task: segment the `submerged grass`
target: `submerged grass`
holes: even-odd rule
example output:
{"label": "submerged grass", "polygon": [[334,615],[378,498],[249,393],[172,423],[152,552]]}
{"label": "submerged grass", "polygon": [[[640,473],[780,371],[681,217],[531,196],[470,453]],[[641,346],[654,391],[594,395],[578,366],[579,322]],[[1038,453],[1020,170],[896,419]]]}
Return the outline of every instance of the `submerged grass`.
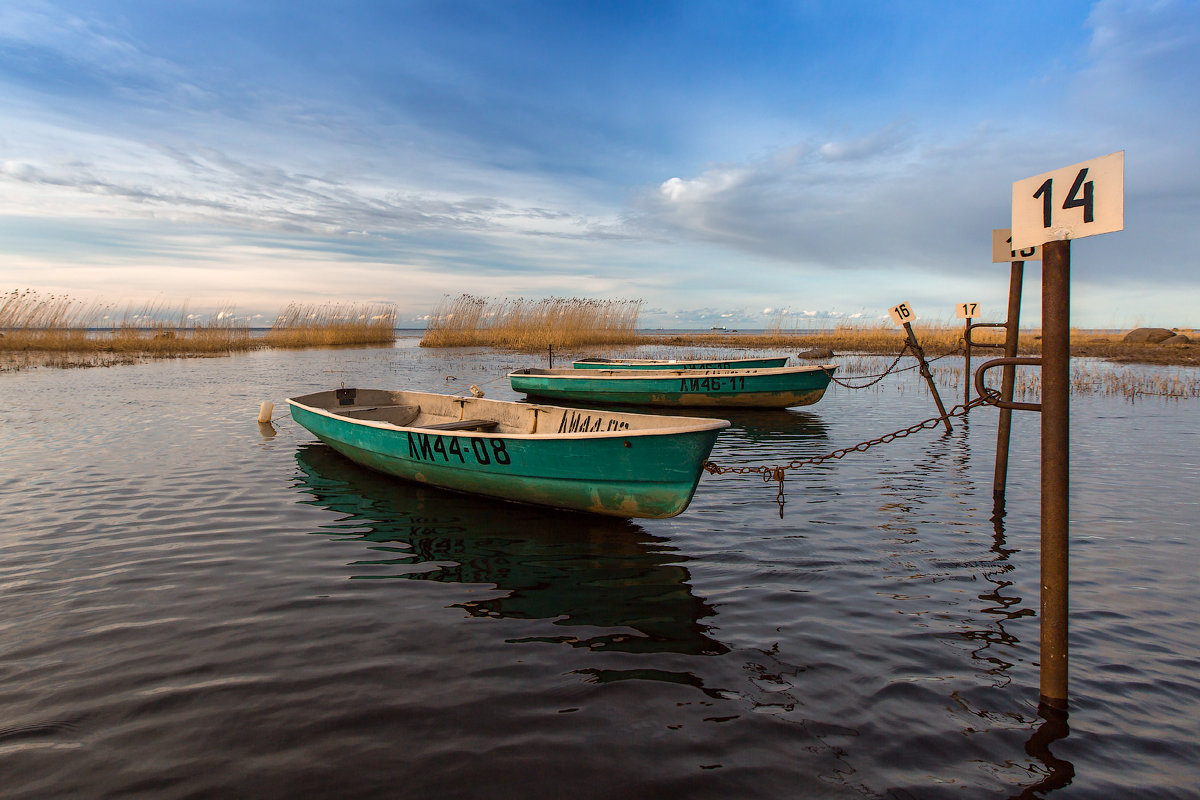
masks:
{"label": "submerged grass", "polygon": [[487,346],[529,352],[555,347],[634,344],[640,341],[637,326],[642,300],[597,300],[574,298],[525,299],[493,301],[463,293],[455,298],[444,299],[432,315],[420,344],[426,347]]}
{"label": "submerged grass", "polygon": [[[1085,358],[1072,362],[1070,374],[1071,395],[1093,395],[1119,397],[1132,401],[1145,397],[1161,397],[1179,400],[1200,398],[1200,372],[1185,369],[1169,372],[1160,371],[1151,366],[1114,363],[1096,359]],[[966,374],[963,355],[951,354],[930,361],[931,372],[947,406],[963,401],[964,378]],[[838,377],[844,380],[872,377],[881,370],[881,355],[856,355],[838,359]],[[1014,399],[1038,403],[1041,394],[1042,384],[1040,370],[1035,367],[1021,366],[1015,372]],[[1000,370],[995,368],[988,376],[988,385],[999,389]],[[916,370],[915,359],[910,357],[898,364],[898,370]],[[992,355],[982,359],[972,358],[971,396],[975,395],[973,370]],[[893,383],[886,381],[876,385],[880,392]]]}

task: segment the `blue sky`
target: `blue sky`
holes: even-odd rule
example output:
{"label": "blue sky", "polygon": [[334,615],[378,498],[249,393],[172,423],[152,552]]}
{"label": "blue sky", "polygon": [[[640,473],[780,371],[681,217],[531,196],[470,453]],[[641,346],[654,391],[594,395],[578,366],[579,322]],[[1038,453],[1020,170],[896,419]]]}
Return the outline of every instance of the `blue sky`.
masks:
{"label": "blue sky", "polygon": [[[986,319],[999,319],[1006,302],[1008,267],[990,264],[990,231],[1009,226],[1011,182],[1125,149],[1125,230],[1073,243],[1073,322],[1082,327],[1200,326],[1200,90],[1200,5],[1195,0],[1064,2],[456,2],[5,1],[0,7],[0,287],[135,303],[157,300],[271,316],[288,302],[396,302],[403,321],[417,321],[447,295],[643,299],[643,325],[670,327],[761,327],[772,320],[878,319],[903,300],[923,319],[952,319],[955,302],[980,302]],[[1025,319],[1038,320],[1040,269],[1027,268]]]}

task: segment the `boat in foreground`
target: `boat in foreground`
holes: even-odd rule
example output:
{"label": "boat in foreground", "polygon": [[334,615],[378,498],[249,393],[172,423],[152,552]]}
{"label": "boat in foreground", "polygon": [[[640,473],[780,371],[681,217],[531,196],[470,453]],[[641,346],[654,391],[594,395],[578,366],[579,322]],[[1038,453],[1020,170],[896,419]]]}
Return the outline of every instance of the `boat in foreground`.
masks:
{"label": "boat in foreground", "polygon": [[813,404],[822,397],[837,367],[832,364],[810,366],[732,370],[628,370],[522,369],[509,374],[510,385],[514,390],[536,397],[601,404],[706,407],[766,407],[783,408]]}
{"label": "boat in foreground", "polygon": [[718,432],[731,424],[724,420],[587,410],[430,393],[365,389],[336,389],[287,399],[293,419],[329,446],[359,464],[401,478],[453,490],[532,504],[625,517],[661,518],[676,516],[688,507]]}
{"label": "boat in foreground", "polygon": [[572,365],[574,369],[618,369],[657,370],[730,369],[774,368],[786,366],[788,356],[778,357],[753,357],[729,359],[699,359],[683,360],[586,358],[574,361]]}

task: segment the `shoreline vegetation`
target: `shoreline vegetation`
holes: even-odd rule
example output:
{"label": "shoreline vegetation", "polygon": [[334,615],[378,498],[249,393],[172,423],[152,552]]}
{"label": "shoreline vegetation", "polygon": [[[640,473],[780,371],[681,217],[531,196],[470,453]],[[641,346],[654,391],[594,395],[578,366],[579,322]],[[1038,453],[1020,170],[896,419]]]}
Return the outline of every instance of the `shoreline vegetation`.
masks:
{"label": "shoreline vegetation", "polygon": [[237,317],[230,305],[206,316],[189,313],[187,307],[174,308],[158,302],[119,310],[115,305],[77,300],[65,295],[43,295],[30,291],[13,291],[0,297],[0,370],[34,366],[80,367],[135,363],[144,359],[219,356],[265,348],[294,348],[394,343],[397,312],[393,304],[328,303],[319,305],[289,304],[279,313],[268,331],[254,337],[247,319]]}
{"label": "shoreline vegetation", "polygon": [[430,317],[420,344],[424,347],[486,346],[528,352],[543,351],[551,346],[565,349],[589,346],[614,346],[643,344],[647,336],[639,332],[637,324],[642,304],[642,300],[600,300],[573,298],[522,299],[494,301],[467,294],[442,300]]}
{"label": "shoreline vegetation", "polygon": [[[567,298],[493,301],[464,294],[443,301],[431,316],[420,343],[422,347],[493,347],[532,353],[554,348],[566,350],[598,345],[615,349],[644,345],[761,350],[831,350],[841,353],[885,355],[898,353],[905,340],[903,330],[887,322],[843,323],[810,329],[788,328],[780,315],[763,332],[743,333],[721,329],[694,332],[650,333],[637,328],[641,301],[602,301]],[[1124,342],[1122,334],[1101,334],[1076,330],[1071,333],[1071,355],[1118,362],[1200,367],[1200,344],[1163,344]],[[943,356],[962,350],[964,325],[960,323],[913,324],[918,341],[930,357]],[[1004,333],[1000,327],[974,331],[975,354],[982,359],[1001,356],[999,348],[977,346],[1003,343]],[[1019,355],[1037,355],[1040,351],[1040,330],[1021,331],[1018,348]]]}
{"label": "shoreline vegetation", "polygon": [[[894,356],[904,344],[905,336],[900,329],[885,323],[877,325],[839,326],[813,332],[751,334],[698,332],[694,334],[663,334],[638,342],[698,347],[785,349],[828,349],[838,352]],[[1123,334],[1106,334],[1072,330],[1070,344],[1071,356],[1077,358],[1094,358],[1120,363],[1200,367],[1200,338],[1188,344],[1158,344],[1122,341]],[[936,324],[913,324],[918,343],[929,357],[945,356],[962,350],[963,325]],[[1000,347],[979,347],[980,343],[1003,344],[1003,332],[996,328],[994,332],[974,332],[973,359],[985,360],[1001,356]],[[1034,356],[1040,354],[1040,329],[1021,330],[1017,354]],[[1184,331],[1190,337],[1194,335],[1188,329]]]}
{"label": "shoreline vegetation", "polygon": [[[328,303],[321,305],[288,304],[277,316],[270,329],[258,336],[229,306],[204,317],[158,303],[118,311],[115,305],[81,302],[64,295],[42,295],[32,291],[14,291],[0,297],[0,371],[32,366],[105,366],[157,358],[218,356],[258,349],[391,344],[396,340],[397,312],[393,304]],[[676,348],[766,350],[830,350],[838,354],[895,355],[904,344],[903,330],[884,322],[832,324],[814,329],[785,326],[782,314],[763,332],[743,333],[723,329],[689,332],[653,333],[638,328],[641,300],[597,300],[574,298],[494,301],[466,294],[444,300],[431,315],[420,342],[421,347],[492,347],[530,353],[598,348],[612,352],[648,344],[666,351]],[[1193,367],[1200,366],[1200,343],[1160,344],[1125,342],[1123,335],[1072,331],[1071,355],[1120,363]],[[935,323],[913,325],[919,342],[931,359],[962,351],[963,324]],[[1036,355],[1040,350],[1040,337],[1035,329],[1020,334],[1019,354]],[[975,343],[1001,343],[1003,330],[992,328],[975,331]],[[1000,356],[998,347],[975,349],[972,354],[981,361]]]}

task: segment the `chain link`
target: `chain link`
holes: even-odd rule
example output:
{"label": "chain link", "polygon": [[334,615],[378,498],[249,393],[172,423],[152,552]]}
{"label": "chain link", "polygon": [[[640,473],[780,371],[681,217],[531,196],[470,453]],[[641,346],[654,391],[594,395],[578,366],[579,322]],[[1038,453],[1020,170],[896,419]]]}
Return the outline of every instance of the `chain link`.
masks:
{"label": "chain link", "polygon": [[[842,448],[823,455],[795,459],[785,465],[766,466],[724,467],[712,461],[704,461],[703,469],[713,475],[732,474],[761,474],[763,482],[776,481],[779,485],[777,500],[782,518],[784,501],[784,482],[787,471],[797,469],[801,467],[820,464],[826,461],[840,459],[851,452],[863,452],[879,444],[886,444],[926,429],[937,427],[944,419],[940,415],[925,420],[900,430],[869,439],[852,446]],[[989,396],[980,396],[966,403],[957,405],[946,413],[946,417],[964,416],[973,408],[990,402]]]}
{"label": "chain link", "polygon": [[857,385],[853,385],[835,377],[833,372],[822,367],[822,371],[829,375],[831,381],[838,385],[848,389],[865,389],[879,382],[884,378],[891,374],[901,359],[910,348],[910,344],[907,341],[893,361],[884,372],[874,376],[858,376],[861,378],[873,377],[874,379],[865,384]]}
{"label": "chain link", "polygon": [[[920,368],[920,363],[903,368],[895,369],[900,360],[911,348],[911,344],[906,342],[903,348],[886,370],[882,373],[871,375],[855,376],[859,378],[874,378],[867,383],[855,385],[839,379],[830,370],[822,370],[829,375],[832,382],[847,389],[855,390],[868,388],[878,383],[884,378],[892,374],[896,374]],[[947,357],[962,354],[964,350],[960,343],[956,349],[933,358],[926,358],[926,364],[930,364]]]}

